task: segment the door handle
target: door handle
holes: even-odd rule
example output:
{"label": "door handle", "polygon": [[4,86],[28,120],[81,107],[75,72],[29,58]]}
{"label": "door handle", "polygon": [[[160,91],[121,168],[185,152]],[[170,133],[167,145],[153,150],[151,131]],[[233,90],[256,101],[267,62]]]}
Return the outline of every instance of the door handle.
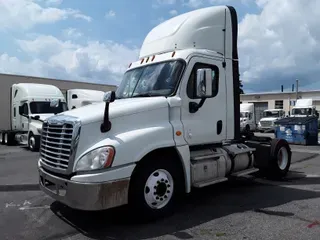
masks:
{"label": "door handle", "polygon": [[217,123],[217,127],[216,125],[217,129],[217,135],[221,135],[220,134],[222,131],[223,124],[222,120],[219,120]]}

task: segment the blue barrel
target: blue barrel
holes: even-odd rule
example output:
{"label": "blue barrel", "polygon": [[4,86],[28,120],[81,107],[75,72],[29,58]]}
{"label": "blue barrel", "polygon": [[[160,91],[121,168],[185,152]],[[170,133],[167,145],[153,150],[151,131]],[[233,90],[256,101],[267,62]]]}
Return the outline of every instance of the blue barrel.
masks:
{"label": "blue barrel", "polygon": [[307,145],[318,145],[318,118],[313,116],[308,117],[289,117],[281,119],[275,122],[275,137],[280,139],[284,139],[288,142],[292,144]]}

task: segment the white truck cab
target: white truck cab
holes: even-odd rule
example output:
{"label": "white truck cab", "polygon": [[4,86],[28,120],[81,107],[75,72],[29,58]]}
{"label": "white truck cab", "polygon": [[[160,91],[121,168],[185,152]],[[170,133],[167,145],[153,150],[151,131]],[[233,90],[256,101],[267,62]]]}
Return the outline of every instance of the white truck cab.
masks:
{"label": "white truck cab", "polygon": [[71,90],[67,90],[67,97],[68,109],[70,110],[84,106],[90,104],[94,103],[103,102],[103,100],[104,92],[102,91],[86,89],[69,89]]}
{"label": "white truck cab", "polygon": [[[240,176],[261,170],[264,175],[282,178],[288,173],[291,160],[291,151],[287,142],[282,139],[261,138],[250,135],[240,135],[240,101],[237,38],[238,21],[235,9],[230,6],[218,6],[200,9],[177,16],[157,26],[149,32],[142,45],[139,60],[130,64],[116,92],[112,91],[105,94],[103,103],[93,104],[59,114],[44,120],[43,127],[42,142],[38,164],[40,188],[51,197],[75,209],[90,210],[100,210],[128,204],[133,212],[148,219],[166,215],[171,213],[180,196],[191,191],[193,187],[199,188],[225,181],[232,177]],[[57,135],[50,135],[53,129]]]}
{"label": "white truck cab", "polygon": [[261,132],[275,131],[275,122],[280,119],[285,117],[285,111],[282,109],[268,109],[263,111],[263,118],[261,118],[258,124],[258,130]]}
{"label": "white truck cab", "polygon": [[240,104],[240,125],[241,131],[255,131],[257,126],[256,127],[255,117],[254,104],[252,103],[244,103]]}
{"label": "white truck cab", "polygon": [[[0,140],[2,144],[13,145],[17,143],[22,144],[27,144],[31,150],[36,150],[40,144],[40,136],[42,128],[42,124],[45,119],[56,114],[67,110],[67,105],[64,97],[61,91],[56,87],[52,85],[29,83],[19,83],[17,84],[13,84],[11,88],[11,111],[9,116],[8,114],[10,126],[0,131]],[[52,107],[52,102],[56,102],[56,106]]]}
{"label": "white truck cab", "polygon": [[295,106],[292,109],[291,117],[301,117],[314,116],[318,116],[318,113],[314,104],[313,106],[313,100],[311,99],[298,99],[296,102]]}

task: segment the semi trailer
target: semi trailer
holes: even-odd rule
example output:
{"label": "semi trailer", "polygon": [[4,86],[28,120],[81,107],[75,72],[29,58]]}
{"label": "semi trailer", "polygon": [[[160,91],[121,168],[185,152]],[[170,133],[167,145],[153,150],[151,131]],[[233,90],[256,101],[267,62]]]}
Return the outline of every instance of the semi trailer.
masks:
{"label": "semi trailer", "polygon": [[96,211],[128,204],[133,213],[146,219],[151,219],[166,216],[172,213],[180,197],[196,188],[200,188],[259,171],[264,176],[277,179],[285,177],[290,168],[292,152],[289,145],[285,140],[260,137],[240,132],[240,104],[238,48],[237,50],[238,23],[236,10],[230,6],[216,6],[196,10],[171,18],[152,29],[145,38],[137,61],[130,63],[117,90],[105,93],[104,102],[90,105],[58,114],[45,120],[43,124],[40,153],[38,164],[40,189],[54,199],[72,208],[91,211]]}

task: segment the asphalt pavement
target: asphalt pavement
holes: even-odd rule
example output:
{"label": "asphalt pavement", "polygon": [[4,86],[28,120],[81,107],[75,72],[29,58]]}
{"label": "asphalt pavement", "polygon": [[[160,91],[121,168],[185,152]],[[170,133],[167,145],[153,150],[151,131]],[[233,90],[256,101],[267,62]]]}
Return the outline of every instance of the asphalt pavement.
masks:
{"label": "asphalt pavement", "polygon": [[320,239],[320,146],[312,147],[312,152],[308,152],[310,147],[298,146],[292,146],[293,155],[291,171],[287,179],[281,182],[275,182],[252,176],[242,178],[237,181],[227,182],[195,190],[185,198],[182,204],[177,208],[174,216],[148,224],[140,224],[136,223],[137,216],[129,216],[125,207],[116,209],[93,213],[73,210],[54,201],[38,190],[37,165],[38,153],[33,153],[20,147],[6,147],[0,146],[0,239],[30,239],[34,240],[43,239],[49,240],[62,239],[201,239],[284,239]]}

